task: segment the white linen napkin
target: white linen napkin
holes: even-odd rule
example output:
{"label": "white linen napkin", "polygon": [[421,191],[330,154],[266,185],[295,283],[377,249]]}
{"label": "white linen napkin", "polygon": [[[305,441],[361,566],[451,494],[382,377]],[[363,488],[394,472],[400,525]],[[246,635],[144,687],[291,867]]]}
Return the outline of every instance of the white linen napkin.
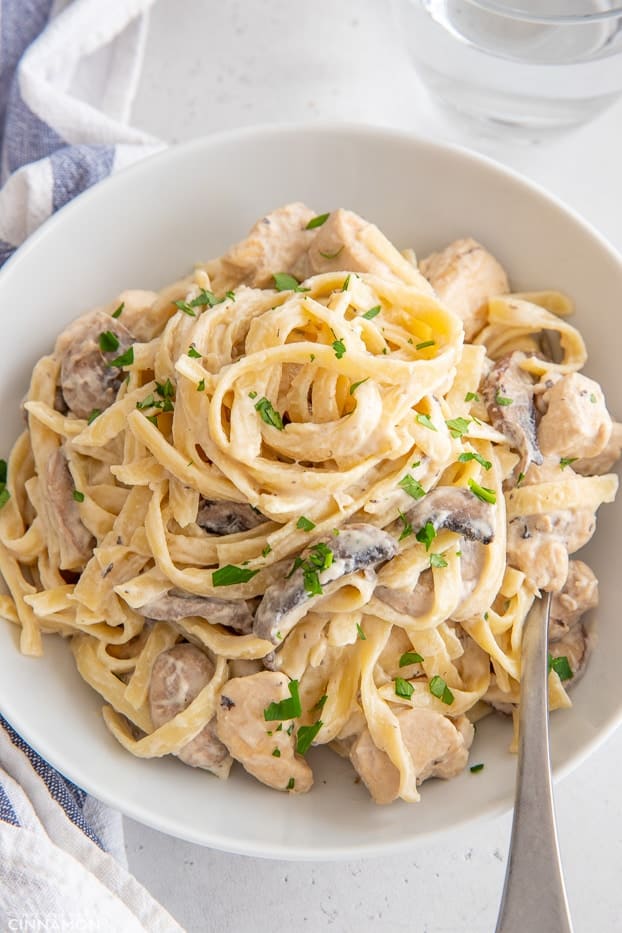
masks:
{"label": "white linen napkin", "polygon": [[[149,0],[0,0],[0,265],[49,216],[89,186],[128,163],[162,147],[160,141],[126,125],[140,70]],[[31,749],[0,714],[0,930],[38,929],[167,933],[182,929],[127,871],[121,815],[104,806],[68,781]]]}

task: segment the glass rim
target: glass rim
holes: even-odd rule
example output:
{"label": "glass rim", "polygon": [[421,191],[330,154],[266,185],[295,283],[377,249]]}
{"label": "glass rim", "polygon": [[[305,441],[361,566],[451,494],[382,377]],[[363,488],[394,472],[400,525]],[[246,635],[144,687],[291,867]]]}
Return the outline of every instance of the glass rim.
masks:
{"label": "glass rim", "polygon": [[609,9],[589,12],[564,13],[560,14],[541,12],[535,12],[521,7],[520,3],[510,6],[496,2],[496,0],[471,0],[472,5],[491,12],[513,17],[514,19],[532,22],[554,24],[577,24],[603,21],[622,17],[622,4]]}

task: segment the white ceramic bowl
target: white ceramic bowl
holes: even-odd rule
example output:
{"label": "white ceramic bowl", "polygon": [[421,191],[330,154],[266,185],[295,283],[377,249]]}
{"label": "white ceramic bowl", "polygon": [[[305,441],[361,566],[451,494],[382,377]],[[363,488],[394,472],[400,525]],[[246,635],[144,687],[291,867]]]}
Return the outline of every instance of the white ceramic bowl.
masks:
{"label": "white ceramic bowl", "polygon": [[[459,236],[471,234],[488,246],[508,269],[515,289],[560,288],[577,299],[577,321],[590,349],[589,373],[603,383],[613,414],[622,415],[619,306],[622,293],[622,261],[601,237],[564,206],[511,172],[472,154],[382,129],[332,126],[261,128],[215,136],[169,150],[93,188],[53,218],[17,253],[0,275],[4,354],[0,377],[3,417],[0,426],[0,451],[5,457],[20,428],[19,406],[34,361],[51,347],[56,335],[73,317],[128,287],[157,288],[186,272],[195,261],[219,254],[265,212],[290,200],[302,199],[319,212],[343,205],[374,221],[400,246],[412,245],[420,255]],[[492,716],[479,725],[471,761],[486,763],[482,772],[424,784],[420,805],[375,806],[346,763],[324,749],[309,753],[317,778],[312,792],[300,797],[277,793],[253,781],[238,766],[227,783],[171,759],[141,761],[126,753],[108,733],[100,716],[101,699],[79,678],[66,645],[56,637],[46,638],[44,659],[25,658],[16,651],[16,629],[0,622],[0,710],[34,747],[77,784],[137,820],[190,841],[244,854],[291,858],[340,858],[392,852],[468,821],[508,809],[513,795],[515,760],[507,751],[512,731],[507,721]],[[603,506],[588,558],[601,579],[600,640],[585,677],[573,693],[575,709],[552,716],[552,756],[557,775],[569,771],[608,735],[621,718],[622,633],[617,596],[622,562],[615,534],[622,509],[622,496],[616,506]]]}

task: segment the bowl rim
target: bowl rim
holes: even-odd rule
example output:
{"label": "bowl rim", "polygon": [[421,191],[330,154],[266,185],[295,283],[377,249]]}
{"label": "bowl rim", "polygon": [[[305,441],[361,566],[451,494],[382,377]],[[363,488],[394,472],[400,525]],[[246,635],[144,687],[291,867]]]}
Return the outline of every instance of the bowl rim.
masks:
{"label": "bowl rim", "polygon": [[[49,218],[19,246],[0,271],[0,288],[16,266],[74,212],[82,210],[84,204],[102,196],[102,191],[125,185],[134,173],[158,172],[167,163],[173,163],[184,155],[222,146],[243,145],[259,137],[266,140],[295,136],[302,142],[305,136],[319,138],[330,136],[405,143],[433,153],[447,153],[521,187],[573,223],[598,244],[622,273],[622,255],[605,236],[578,212],[539,184],[488,156],[451,142],[439,141],[403,129],[359,122],[328,121],[309,123],[293,122],[258,124],[213,133],[165,148],[119,170],[78,195]],[[392,852],[401,852],[446,836],[480,819],[488,819],[507,813],[513,806],[509,799],[493,800],[472,815],[467,812],[449,826],[421,831],[392,841],[365,842],[354,850],[351,844],[326,848],[286,844],[275,841],[263,843],[248,839],[237,845],[221,833],[212,833],[208,841],[203,832],[181,831],[174,817],[155,812],[137,799],[129,809],[125,802],[119,803],[105,785],[92,780],[79,760],[66,770],[67,762],[57,761],[53,738],[33,741],[28,722],[22,723],[19,716],[2,714],[17,733],[57,770],[108,806],[154,829],[199,845],[205,845],[227,852],[254,857],[303,861],[377,857]],[[593,737],[589,738],[565,763],[555,766],[553,772],[555,782],[564,778],[582,764],[596,749],[604,744],[622,723],[622,702],[619,708]]]}

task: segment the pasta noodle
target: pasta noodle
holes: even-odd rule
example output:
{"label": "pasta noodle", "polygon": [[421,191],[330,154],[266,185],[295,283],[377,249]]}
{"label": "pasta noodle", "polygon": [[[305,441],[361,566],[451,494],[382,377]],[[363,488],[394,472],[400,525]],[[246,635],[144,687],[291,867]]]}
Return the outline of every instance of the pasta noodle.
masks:
{"label": "pasta noodle", "polygon": [[[514,712],[519,699],[521,634],[526,614],[540,590],[556,590],[551,635],[550,706],[569,706],[567,689],[585,668],[590,639],[581,614],[595,604],[596,580],[587,565],[567,557],[591,537],[597,507],[614,499],[618,479],[598,466],[608,450],[615,461],[619,431],[608,415],[599,386],[580,373],[587,355],[581,335],[566,319],[573,306],[560,292],[509,293],[503,269],[476,241],[458,241],[418,265],[413,251],[399,252],[377,228],[346,210],[318,216],[298,203],[277,210],[255,226],[247,239],[160,293],[131,291],[73,323],[35,366],[24,407],[29,425],[14,445],[0,497],[0,571],[7,590],[0,603],[2,616],[21,629],[21,651],[41,655],[47,632],[68,638],[81,677],[104,698],[104,722],[126,751],[144,758],[171,754],[225,778],[234,759],[271,787],[296,793],[312,786],[307,747],[326,744],[350,759],[376,801],[417,800],[422,780],[458,774],[467,763],[475,719],[493,708]],[[550,422],[561,418],[572,436],[551,439]]]}

